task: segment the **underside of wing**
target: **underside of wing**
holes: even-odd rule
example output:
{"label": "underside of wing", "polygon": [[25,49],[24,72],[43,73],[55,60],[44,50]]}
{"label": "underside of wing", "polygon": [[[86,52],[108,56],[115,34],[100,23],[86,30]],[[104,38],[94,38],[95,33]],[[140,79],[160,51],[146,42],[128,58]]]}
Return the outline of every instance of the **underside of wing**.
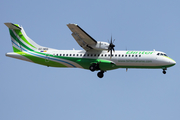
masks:
{"label": "underside of wing", "polygon": [[97,41],[94,39],[81,28],[76,24],[67,24],[67,25],[72,32],[72,35],[77,42],[83,49],[87,51],[92,49],[94,48],[90,47],[96,45]]}

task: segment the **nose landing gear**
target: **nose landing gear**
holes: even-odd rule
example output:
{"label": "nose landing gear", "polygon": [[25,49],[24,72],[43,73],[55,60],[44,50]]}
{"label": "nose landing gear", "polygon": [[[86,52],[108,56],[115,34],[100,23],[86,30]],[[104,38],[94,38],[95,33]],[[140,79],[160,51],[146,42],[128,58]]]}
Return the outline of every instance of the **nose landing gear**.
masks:
{"label": "nose landing gear", "polygon": [[163,69],[162,73],[165,74],[166,74],[166,72],[167,68],[163,68]]}
{"label": "nose landing gear", "polygon": [[166,74],[166,72],[167,71],[163,70],[163,74]]}

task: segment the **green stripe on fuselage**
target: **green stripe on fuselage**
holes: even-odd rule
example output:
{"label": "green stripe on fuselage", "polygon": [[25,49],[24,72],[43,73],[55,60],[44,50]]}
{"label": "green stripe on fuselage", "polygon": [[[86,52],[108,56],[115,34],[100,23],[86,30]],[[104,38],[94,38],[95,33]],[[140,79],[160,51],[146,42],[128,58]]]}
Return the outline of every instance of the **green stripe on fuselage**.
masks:
{"label": "green stripe on fuselage", "polygon": [[111,64],[111,61],[107,60],[100,59],[96,59],[82,58],[71,57],[59,56],[48,55],[48,56],[58,59],[58,58],[74,62],[78,64],[84,68],[85,69],[89,69],[90,65],[93,63],[99,63],[99,67],[102,68],[100,69],[105,71],[108,70],[117,69],[116,65],[115,64]]}
{"label": "green stripe on fuselage", "polygon": [[39,58],[41,57],[31,55],[24,52],[17,52],[17,54],[19,54],[29,59],[35,63],[47,66],[56,67],[68,67],[64,65],[58,62],[57,62],[43,58]]}
{"label": "green stripe on fuselage", "polygon": [[171,67],[175,65],[176,64],[171,64],[173,65],[169,65],[159,66],[116,66],[119,68],[135,68],[148,69],[159,69]]}

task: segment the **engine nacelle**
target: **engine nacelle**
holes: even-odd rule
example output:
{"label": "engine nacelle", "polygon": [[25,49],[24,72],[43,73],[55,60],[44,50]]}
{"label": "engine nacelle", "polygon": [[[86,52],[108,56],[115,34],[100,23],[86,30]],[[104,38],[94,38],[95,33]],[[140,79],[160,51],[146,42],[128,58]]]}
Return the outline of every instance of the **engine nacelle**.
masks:
{"label": "engine nacelle", "polygon": [[96,44],[97,45],[92,45],[90,46],[94,49],[101,50],[108,50],[109,44],[110,43],[98,41]]}

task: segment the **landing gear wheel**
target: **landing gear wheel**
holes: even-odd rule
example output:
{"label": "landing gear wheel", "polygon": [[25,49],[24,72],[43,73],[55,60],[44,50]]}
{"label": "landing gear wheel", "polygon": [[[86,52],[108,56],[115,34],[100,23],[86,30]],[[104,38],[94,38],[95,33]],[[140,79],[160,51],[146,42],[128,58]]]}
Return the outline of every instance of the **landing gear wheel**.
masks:
{"label": "landing gear wheel", "polygon": [[96,68],[95,69],[95,65],[94,67],[93,65],[88,68],[93,72],[94,72]]}
{"label": "landing gear wheel", "polygon": [[166,74],[166,72],[167,71],[163,70],[163,74]]}
{"label": "landing gear wheel", "polygon": [[94,63],[88,68],[93,72],[96,70],[96,64]]}
{"label": "landing gear wheel", "polygon": [[98,72],[97,75],[100,79],[101,78],[104,76],[104,72],[102,71],[100,72]]}
{"label": "landing gear wheel", "polygon": [[99,70],[99,63],[93,63],[89,68],[93,73],[95,70]]}

